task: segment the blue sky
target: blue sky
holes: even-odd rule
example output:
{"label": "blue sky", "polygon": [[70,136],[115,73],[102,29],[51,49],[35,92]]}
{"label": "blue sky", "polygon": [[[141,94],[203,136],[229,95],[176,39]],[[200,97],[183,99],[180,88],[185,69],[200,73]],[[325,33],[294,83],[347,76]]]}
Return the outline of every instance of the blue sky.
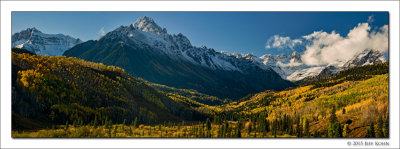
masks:
{"label": "blue sky", "polygon": [[[316,31],[330,32],[334,31],[345,37],[349,31],[356,27],[360,23],[364,23],[368,22],[372,30],[376,30],[384,25],[388,24],[388,12],[12,12],[12,34],[19,32],[30,27],[35,27],[44,33],[55,34],[60,33],[84,40],[93,40],[97,39],[102,35],[98,32],[103,28],[106,33],[115,29],[119,26],[132,24],[138,18],[142,16],[152,17],[159,26],[167,28],[168,32],[174,34],[181,33],[188,37],[192,44],[196,46],[205,46],[220,51],[243,53],[251,53],[258,56],[266,54],[287,54],[291,52],[289,49],[266,48],[266,43],[276,35],[293,39],[301,38],[303,36],[308,35]],[[295,47],[295,50],[301,50],[303,47]]]}

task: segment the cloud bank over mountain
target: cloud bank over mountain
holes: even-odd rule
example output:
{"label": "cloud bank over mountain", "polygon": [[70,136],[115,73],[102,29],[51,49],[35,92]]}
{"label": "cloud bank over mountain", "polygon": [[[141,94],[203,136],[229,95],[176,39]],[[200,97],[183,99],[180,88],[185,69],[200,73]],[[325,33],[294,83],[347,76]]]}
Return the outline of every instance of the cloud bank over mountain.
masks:
{"label": "cloud bank over mountain", "polygon": [[309,35],[304,36],[302,37],[312,43],[306,46],[306,50],[301,58],[305,64],[310,65],[325,65],[334,64],[349,60],[352,57],[366,49],[370,49],[382,52],[388,51],[388,26],[386,25],[382,26],[379,30],[375,31],[370,31],[371,27],[366,23],[359,23],[357,27],[353,28],[347,35],[348,36],[343,37],[333,31],[329,33],[321,31],[315,32]]}
{"label": "cloud bank over mountain", "polygon": [[361,52],[366,49],[370,49],[382,52],[387,54],[388,50],[388,24],[376,29],[371,30],[371,26],[367,23],[360,23],[349,32],[345,37],[333,31],[329,33],[322,31],[315,31],[309,35],[305,35],[300,38],[296,39],[292,39],[289,37],[283,37],[276,35],[270,38],[267,42],[266,49],[274,48],[276,49],[299,50],[293,47],[297,46],[301,46],[305,49],[301,56],[302,62],[306,65],[314,66],[327,65],[334,65],[342,63],[352,58],[357,54]]}

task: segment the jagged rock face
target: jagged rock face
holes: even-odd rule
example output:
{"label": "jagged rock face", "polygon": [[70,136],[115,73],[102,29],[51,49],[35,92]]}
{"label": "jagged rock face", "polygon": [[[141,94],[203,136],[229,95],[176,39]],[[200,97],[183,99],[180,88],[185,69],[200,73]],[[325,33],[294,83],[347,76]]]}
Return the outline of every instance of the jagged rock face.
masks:
{"label": "jagged rock face", "polygon": [[128,26],[122,26],[108,33],[97,41],[90,41],[80,44],[65,52],[65,56],[72,56],[95,62],[102,62],[109,65],[115,65],[123,68],[133,76],[145,79],[151,82],[162,84],[178,88],[195,89],[200,92],[224,98],[230,98],[237,99],[251,93],[255,93],[269,89],[281,90],[294,85],[292,83],[283,79],[275,72],[261,62],[257,57],[250,55],[243,55],[229,54],[215,51],[214,49],[203,46],[199,47],[192,46],[188,38],[182,34],[172,35],[167,33],[166,29],[163,29],[155,23],[153,19],[146,17],[142,17],[132,24]]}
{"label": "jagged rock face", "polygon": [[351,59],[343,65],[343,68],[349,68],[353,67],[360,66],[368,65],[381,63],[385,61],[386,61],[386,59],[383,54],[378,51],[369,49],[367,49],[365,50]]}
{"label": "jagged rock face", "polygon": [[294,51],[290,56],[290,60],[294,62],[298,62],[298,63],[302,62],[301,58],[301,54],[297,53],[299,52]]}
{"label": "jagged rock face", "polygon": [[324,68],[319,74],[315,76],[317,79],[323,78],[330,77],[337,73],[339,70],[339,68],[334,66],[328,66]]}
{"label": "jagged rock face", "polygon": [[12,47],[21,48],[26,49],[36,54],[41,55],[56,56],[61,55],[67,50],[78,44],[83,42],[79,39],[78,39],[68,36],[61,34],[47,34],[43,33],[35,28],[29,28],[13,35],[12,36]]}

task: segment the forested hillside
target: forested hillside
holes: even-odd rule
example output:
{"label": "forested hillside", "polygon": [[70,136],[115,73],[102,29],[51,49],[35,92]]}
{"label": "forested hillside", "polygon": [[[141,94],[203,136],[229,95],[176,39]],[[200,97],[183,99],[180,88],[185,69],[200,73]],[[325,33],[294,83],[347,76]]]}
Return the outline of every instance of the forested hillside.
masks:
{"label": "forested hillside", "polygon": [[[376,133],[386,132],[375,137],[388,137],[388,108],[389,104],[388,87],[388,62],[383,64],[369,65],[353,68],[343,71],[332,77],[325,78],[315,82],[309,82],[298,87],[279,92],[269,91],[262,92],[249,97],[240,102],[233,102],[223,107],[226,115],[234,120],[243,118],[250,118],[257,125],[259,122],[258,118],[266,117],[266,121],[272,123],[276,123],[274,127],[279,135],[295,135],[299,137],[366,137],[367,129]],[[386,121],[385,130],[383,125],[384,121]]]}
{"label": "forested hillside", "polygon": [[42,128],[51,126],[52,124],[79,123],[83,124],[96,123],[102,124],[108,121],[115,123],[131,123],[136,119],[139,123],[152,124],[161,123],[165,121],[198,120],[203,120],[203,115],[173,100],[164,94],[145,84],[131,77],[122,69],[118,67],[104,65],[100,63],[94,63],[75,58],[67,58],[63,56],[43,56],[35,55],[25,50],[17,49],[13,49],[12,56],[12,95],[13,129],[29,129],[35,126]]}

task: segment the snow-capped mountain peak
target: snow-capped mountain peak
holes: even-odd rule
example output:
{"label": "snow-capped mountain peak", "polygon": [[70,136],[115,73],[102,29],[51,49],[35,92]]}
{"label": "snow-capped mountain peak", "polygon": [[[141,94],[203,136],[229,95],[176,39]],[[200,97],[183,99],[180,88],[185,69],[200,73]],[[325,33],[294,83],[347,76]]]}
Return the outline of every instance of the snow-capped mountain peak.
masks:
{"label": "snow-capped mountain peak", "polygon": [[129,26],[122,26],[102,37],[105,38],[121,40],[124,44],[131,45],[149,46],[153,48],[155,52],[165,54],[173,59],[182,61],[188,61],[198,65],[216,70],[236,71],[243,72],[247,72],[243,69],[247,69],[244,63],[252,63],[260,69],[269,70],[269,67],[267,67],[260,62],[263,62],[253,55],[232,55],[221,52],[218,52],[211,48],[204,46],[196,47],[191,45],[191,43],[189,39],[181,33],[172,35],[167,33],[166,29],[161,29],[161,27],[157,25],[153,19],[145,16],[140,18],[133,24]]}
{"label": "snow-capped mountain peak", "polygon": [[12,47],[21,48],[28,50],[37,54],[40,55],[56,56],[61,55],[67,50],[78,44],[83,42],[79,39],[74,38],[70,36],[61,34],[47,34],[43,33],[37,29],[35,28],[29,28],[13,35],[12,36]]}
{"label": "snow-capped mountain peak", "polygon": [[165,28],[161,28],[160,26],[156,24],[152,18],[145,16],[143,16],[135,21],[132,25],[133,27],[142,31],[147,32],[154,34],[162,35],[167,34],[167,30]]}

